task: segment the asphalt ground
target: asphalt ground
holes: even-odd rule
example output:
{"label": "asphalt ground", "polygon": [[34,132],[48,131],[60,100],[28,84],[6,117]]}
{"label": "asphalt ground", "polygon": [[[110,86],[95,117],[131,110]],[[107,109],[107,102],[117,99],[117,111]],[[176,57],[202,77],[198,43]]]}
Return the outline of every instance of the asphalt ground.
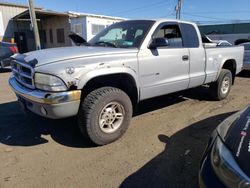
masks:
{"label": "asphalt ground", "polygon": [[132,121],[127,133],[118,141],[103,147],[97,147],[83,138],[77,126],[76,118],[72,118],[60,120],[49,120],[29,113],[25,115],[20,109],[15,96],[8,85],[8,79],[10,75],[10,70],[0,70],[0,188],[11,187],[21,187],[25,188],[34,187],[127,187],[188,187],[192,188],[198,186],[198,172],[201,157],[211,133],[221,121],[233,113],[247,106],[250,102],[250,72],[245,72],[239,75],[227,99],[222,101],[213,101],[210,97],[207,89],[203,87],[193,89],[144,101],[139,105],[139,109]]}

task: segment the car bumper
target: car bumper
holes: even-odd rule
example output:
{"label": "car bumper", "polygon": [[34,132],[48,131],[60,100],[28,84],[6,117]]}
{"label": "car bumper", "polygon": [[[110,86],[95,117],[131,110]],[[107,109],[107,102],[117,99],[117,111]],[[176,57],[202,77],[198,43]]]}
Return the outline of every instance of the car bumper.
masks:
{"label": "car bumper", "polygon": [[78,111],[80,103],[81,94],[81,90],[68,91],[62,92],[48,92],[37,90],[31,90],[19,84],[13,76],[9,80],[9,84],[16,95],[23,109],[26,109],[34,113],[47,118],[55,119],[59,119],[74,116],[78,113]]}

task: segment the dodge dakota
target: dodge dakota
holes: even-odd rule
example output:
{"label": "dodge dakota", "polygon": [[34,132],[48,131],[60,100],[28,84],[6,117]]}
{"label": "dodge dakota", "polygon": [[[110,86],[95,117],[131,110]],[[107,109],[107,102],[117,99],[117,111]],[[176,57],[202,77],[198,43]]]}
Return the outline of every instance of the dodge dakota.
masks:
{"label": "dodge dakota", "polygon": [[217,100],[222,100],[227,97],[234,82],[235,76],[242,70],[244,47],[220,47],[203,43],[201,35],[196,24],[178,20],[160,19],[158,20],[130,20],[113,24],[105,29],[88,42],[78,39],[81,37],[72,37],[78,46],[49,49],[14,55],[11,64],[13,73],[8,82],[24,108],[44,117],[56,119],[77,116],[78,122],[81,132],[97,145],[103,145],[113,142],[122,136],[129,126],[134,108],[140,101],[155,97],[203,85],[209,85],[212,97]]}

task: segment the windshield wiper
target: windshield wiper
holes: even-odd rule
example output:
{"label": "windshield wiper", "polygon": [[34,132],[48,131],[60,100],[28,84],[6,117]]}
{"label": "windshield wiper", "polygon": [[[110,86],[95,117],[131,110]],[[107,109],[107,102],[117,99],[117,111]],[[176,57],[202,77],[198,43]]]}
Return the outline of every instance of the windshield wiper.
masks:
{"label": "windshield wiper", "polygon": [[116,46],[114,43],[103,41],[98,41],[100,42],[96,42],[95,45],[103,44],[107,46],[111,46],[112,47],[117,48],[117,44]]}

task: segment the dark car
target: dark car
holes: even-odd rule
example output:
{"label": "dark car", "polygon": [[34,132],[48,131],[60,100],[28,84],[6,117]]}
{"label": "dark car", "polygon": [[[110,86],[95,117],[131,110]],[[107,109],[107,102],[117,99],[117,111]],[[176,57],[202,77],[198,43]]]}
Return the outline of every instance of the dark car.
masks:
{"label": "dark car", "polygon": [[18,49],[16,45],[16,44],[4,42],[0,42],[0,64],[2,68],[3,68],[10,65],[10,63],[9,59],[13,54],[18,53]]}
{"label": "dark car", "polygon": [[222,188],[225,187],[246,188],[250,188],[250,162],[249,164],[250,156],[250,106],[244,110],[240,111],[223,121],[213,133],[211,137],[206,150],[202,159],[199,175],[199,183],[200,187],[218,187]]}

